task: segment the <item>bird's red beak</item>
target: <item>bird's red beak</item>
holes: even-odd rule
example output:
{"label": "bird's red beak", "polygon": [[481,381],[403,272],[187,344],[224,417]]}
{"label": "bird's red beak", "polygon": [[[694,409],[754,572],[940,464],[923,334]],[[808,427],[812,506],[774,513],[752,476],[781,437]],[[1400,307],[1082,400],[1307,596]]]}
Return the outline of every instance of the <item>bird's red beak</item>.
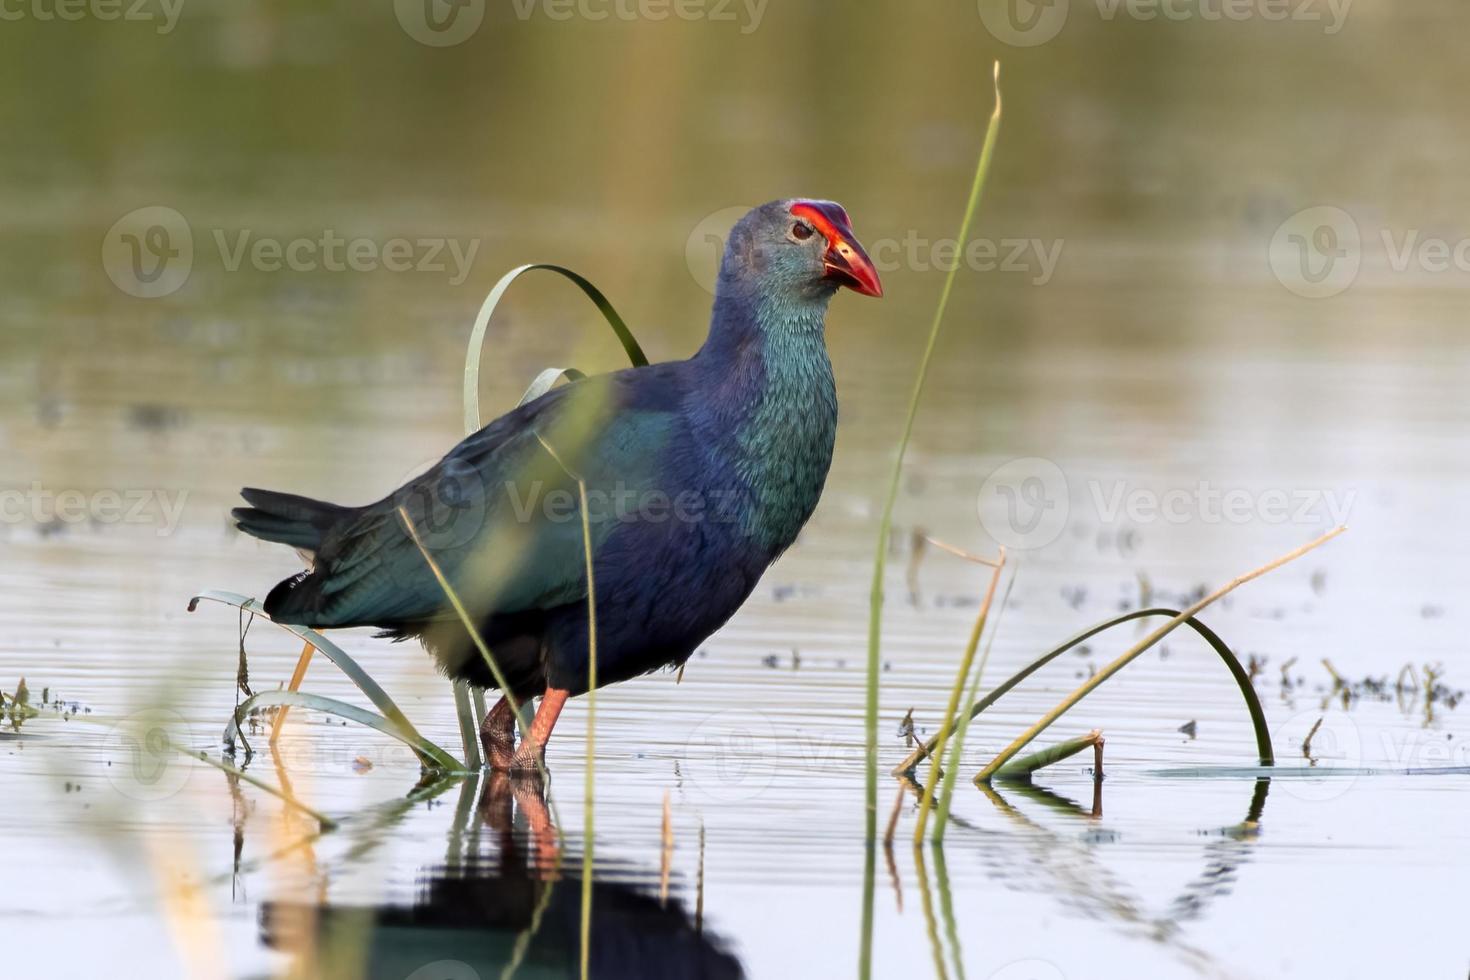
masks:
{"label": "bird's red beak", "polygon": [[831,202],[821,201],[802,201],[792,205],[790,213],[808,220],[827,239],[827,249],[824,256],[826,277],[863,295],[881,298],[883,289],[875,267],[859,241],[854,236],[846,210]]}

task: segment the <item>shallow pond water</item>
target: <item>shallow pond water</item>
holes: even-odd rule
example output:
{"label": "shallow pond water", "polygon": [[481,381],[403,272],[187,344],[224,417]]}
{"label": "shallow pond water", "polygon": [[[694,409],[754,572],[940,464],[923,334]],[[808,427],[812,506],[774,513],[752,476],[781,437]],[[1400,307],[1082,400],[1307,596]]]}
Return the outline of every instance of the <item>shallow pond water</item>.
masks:
{"label": "shallow pond water", "polygon": [[[691,352],[707,315],[705,243],[725,210],[794,190],[842,199],[862,236],[891,244],[882,303],[839,296],[828,324],[843,413],[837,456],[820,511],[742,611],[686,667],[605,690],[597,706],[592,963],[606,976],[851,976],[857,971],[865,870],[862,712],[868,585],[880,497],[938,285],[932,243],[952,233],[988,104],[989,59],[1006,58],[1007,128],[981,222],[987,241],[1024,243],[1017,267],[963,272],[915,434],[896,516],[884,625],[881,751],[884,772],[906,754],[901,718],[932,734],[984,586],[984,569],[911,541],[918,530],[978,553],[1008,542],[1016,575],[986,668],[987,687],[1083,627],[1140,604],[1176,605],[1345,521],[1349,534],[1232,596],[1202,617],[1244,657],[1252,655],[1281,772],[1261,774],[1239,694],[1208,646],[1177,633],[1097,692],[1046,737],[1105,732],[1105,780],[1079,755],[1020,787],[973,790],[968,779],[997,749],[1141,633],[1130,625],[1070,653],[988,711],[972,733],[946,846],[912,849],[912,799],[903,801],[896,848],[875,854],[873,975],[1047,980],[1146,976],[1463,977],[1468,964],[1461,895],[1470,857],[1464,772],[1470,761],[1470,715],[1448,703],[1469,677],[1463,610],[1470,338],[1462,324],[1470,273],[1396,262],[1405,236],[1465,239],[1460,8],[1359,1],[1338,35],[1308,24],[1110,21],[1081,6],[1055,41],[1032,49],[1000,46],[973,9],[852,12],[837,29],[819,4],[785,4],[748,35],[714,25],[496,19],[460,48],[419,46],[381,11],[288,12],[198,3],[168,37],[105,23],[7,25],[5,71],[30,83],[0,96],[7,130],[25,135],[0,172],[0,326],[0,687],[64,702],[0,737],[0,836],[8,844],[0,923],[11,968],[50,975],[471,977],[564,975],[575,963],[583,825],[585,704],[571,704],[549,751],[552,805],[480,779],[424,789],[408,752],[377,734],[299,710],[246,771],[343,822],[329,835],[261,789],[132,739],[116,720],[153,710],[188,748],[213,753],[236,697],[239,620],[232,608],[186,601],[207,587],[257,594],[300,565],[290,552],[239,536],[224,517],[244,484],[357,502],[381,496],[458,438],[463,345],[484,291],[513,264],[548,257],[586,272],[615,300],[656,358]],[[617,367],[619,355],[569,289],[528,280],[501,311],[486,358],[485,404],[506,408],[543,366]],[[370,238],[430,235],[479,242],[469,274],[229,270],[237,235],[319,239],[327,229]],[[120,215],[159,204],[188,215],[196,253],[187,284],[157,300],[127,295],[109,281],[100,244]],[[1352,288],[1322,299],[1268,255],[1294,214],[1326,203],[1353,215],[1363,240]],[[458,749],[451,693],[421,651],[352,632],[336,636],[437,744]],[[247,634],[251,684],[266,690],[289,678],[300,644],[260,621]],[[847,90],[803,89],[800,67],[816,35]],[[349,682],[319,658],[305,688],[359,701]],[[1344,700],[1322,660],[1345,679],[1387,682]],[[1425,665],[1437,666],[1450,696],[1425,704]],[[627,79],[605,105],[587,99],[608,76]],[[86,500],[76,521],[55,511],[64,490]],[[550,819],[565,831],[557,862],[546,842]],[[880,825],[898,789],[884,778]]]}

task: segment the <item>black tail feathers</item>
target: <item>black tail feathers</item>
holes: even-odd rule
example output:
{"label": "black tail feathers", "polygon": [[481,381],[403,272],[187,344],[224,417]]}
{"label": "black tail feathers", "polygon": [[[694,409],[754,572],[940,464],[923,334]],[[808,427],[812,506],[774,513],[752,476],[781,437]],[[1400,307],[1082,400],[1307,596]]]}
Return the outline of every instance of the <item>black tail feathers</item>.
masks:
{"label": "black tail feathers", "polygon": [[297,495],[245,487],[240,494],[252,506],[233,509],[230,514],[242,531],[260,539],[314,552],[320,547],[324,535],[352,509]]}

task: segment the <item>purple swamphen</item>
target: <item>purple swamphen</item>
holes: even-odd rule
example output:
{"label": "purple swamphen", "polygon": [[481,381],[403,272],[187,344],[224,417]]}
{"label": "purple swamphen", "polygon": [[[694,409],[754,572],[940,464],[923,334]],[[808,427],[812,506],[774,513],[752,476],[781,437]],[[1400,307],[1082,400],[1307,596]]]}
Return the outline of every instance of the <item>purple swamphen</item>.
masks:
{"label": "purple swamphen", "polygon": [[297,547],[311,567],[273,587],[263,606],[275,621],[321,628],[374,626],[396,639],[420,637],[446,674],[483,688],[500,687],[403,523],[400,506],[472,616],[516,699],[542,698],[526,739],[516,748],[513,710],[504,695],[487,715],[480,735],[493,768],[534,768],[566,699],[589,690],[588,591],[582,497],[592,544],[598,686],[681,663],[740,607],[768,566],[792,543],[819,501],[832,456],[838,409],[824,333],[825,310],[839,286],[881,297],[881,281],[840,206],[827,201],[799,199],[770,202],[749,212],[733,227],[722,260],[708,337],[694,357],[576,380],[512,410],[461,442],[433,467],[379,502],[352,508],[273,491],[246,489],[233,517],[248,535]]}

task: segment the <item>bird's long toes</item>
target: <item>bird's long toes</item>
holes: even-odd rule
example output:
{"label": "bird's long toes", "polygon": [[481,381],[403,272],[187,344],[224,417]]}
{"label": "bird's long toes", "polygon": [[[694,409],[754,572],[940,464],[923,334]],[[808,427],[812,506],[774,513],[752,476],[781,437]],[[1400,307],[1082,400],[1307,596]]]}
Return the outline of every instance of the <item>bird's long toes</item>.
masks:
{"label": "bird's long toes", "polygon": [[515,750],[513,741],[508,743],[497,739],[484,738],[482,742],[486,763],[493,770],[501,772],[508,772],[515,769]]}
{"label": "bird's long toes", "polygon": [[532,738],[527,737],[523,739],[511,758],[509,769],[514,773],[534,773],[539,774],[544,765],[545,747],[537,744]]}

